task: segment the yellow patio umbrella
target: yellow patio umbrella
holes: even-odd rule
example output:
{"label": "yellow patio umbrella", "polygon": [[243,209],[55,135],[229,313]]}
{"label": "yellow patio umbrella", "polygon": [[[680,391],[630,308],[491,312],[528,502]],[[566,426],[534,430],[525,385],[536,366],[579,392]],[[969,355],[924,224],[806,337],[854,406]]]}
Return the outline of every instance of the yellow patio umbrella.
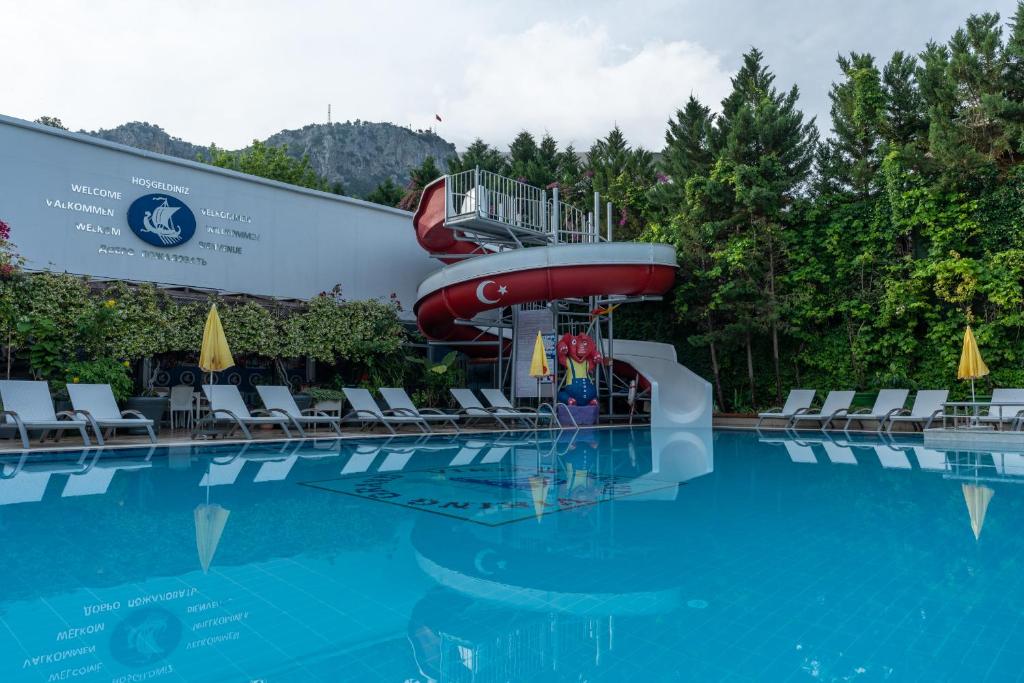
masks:
{"label": "yellow patio umbrella", "polygon": [[530,376],[537,378],[549,376],[551,373],[547,360],[542,337],[540,330],[538,330],[536,338],[529,372]]}
{"label": "yellow patio umbrella", "polygon": [[972,401],[975,401],[974,380],[989,374],[989,370],[982,359],[976,340],[970,325],[968,325],[965,332],[961,356],[957,373],[958,379],[971,379]]}
{"label": "yellow patio umbrella", "polygon": [[208,314],[205,325],[199,362],[200,368],[204,371],[212,373],[221,371],[234,366],[234,361],[229,348],[221,321],[218,313],[216,304],[213,304]]}
{"label": "yellow patio umbrella", "polygon": [[540,379],[551,375],[552,373],[548,363],[547,354],[546,354],[542,337],[540,330],[538,328],[530,366],[529,375],[537,379],[537,385],[538,401],[540,398]]}
{"label": "yellow patio umbrella", "polygon": [[989,487],[981,485],[964,483],[962,486],[963,493],[968,510],[970,518],[972,530],[977,540],[979,539],[983,527],[988,506],[994,494],[994,490]]}

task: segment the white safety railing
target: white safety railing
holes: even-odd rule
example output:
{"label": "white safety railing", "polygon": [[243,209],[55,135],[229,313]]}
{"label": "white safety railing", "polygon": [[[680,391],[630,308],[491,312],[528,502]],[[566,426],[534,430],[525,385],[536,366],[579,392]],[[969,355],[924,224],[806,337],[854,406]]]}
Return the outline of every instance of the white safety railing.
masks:
{"label": "white safety railing", "polygon": [[573,244],[580,243],[591,243],[599,241],[601,237],[596,229],[593,215],[568,204],[558,202],[557,213],[555,206],[556,199],[551,202],[550,210],[552,217],[552,225],[557,220],[556,230],[557,236],[556,242]]}
{"label": "white safety railing", "polygon": [[446,222],[465,225],[467,233],[474,232],[468,224],[480,218],[505,228],[516,242],[524,241],[529,244],[544,243],[564,243],[573,244],[606,241],[607,235],[601,230],[600,208],[595,194],[595,212],[588,212],[560,201],[557,188],[549,198],[547,191],[522,182],[480,169],[473,169],[446,176]]}
{"label": "white safety railing", "polygon": [[475,216],[514,227],[541,232],[547,232],[546,193],[542,190],[522,182],[487,171],[476,169],[448,176],[446,217],[450,220],[468,216]]}

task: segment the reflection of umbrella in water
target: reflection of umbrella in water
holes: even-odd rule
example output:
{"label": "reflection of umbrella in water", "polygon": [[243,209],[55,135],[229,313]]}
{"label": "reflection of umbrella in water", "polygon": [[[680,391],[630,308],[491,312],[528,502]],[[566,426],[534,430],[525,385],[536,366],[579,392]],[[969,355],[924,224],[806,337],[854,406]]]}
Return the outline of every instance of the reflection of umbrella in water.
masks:
{"label": "reflection of umbrella in water", "polygon": [[529,477],[529,482],[532,494],[534,508],[536,519],[540,522],[545,512],[546,500],[550,483],[547,477],[533,475]]}
{"label": "reflection of umbrella in water", "polygon": [[994,490],[986,486],[974,484],[963,483],[962,486],[963,493],[970,517],[971,526],[977,541],[980,537],[985,519],[987,508],[994,494]]}
{"label": "reflection of umbrella in water", "polygon": [[[218,546],[223,531],[229,516],[231,512],[218,504],[210,504],[209,499],[209,482],[206,487],[207,500],[205,504],[198,505],[194,511],[197,547],[200,563],[204,573],[208,573],[209,568]],[[209,481],[209,471],[208,469],[207,481]]]}

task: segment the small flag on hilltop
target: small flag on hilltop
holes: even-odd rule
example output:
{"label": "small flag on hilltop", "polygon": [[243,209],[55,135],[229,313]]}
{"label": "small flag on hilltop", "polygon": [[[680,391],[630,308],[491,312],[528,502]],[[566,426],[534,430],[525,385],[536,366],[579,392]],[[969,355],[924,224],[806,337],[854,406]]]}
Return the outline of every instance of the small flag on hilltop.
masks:
{"label": "small flag on hilltop", "polygon": [[435,114],[435,118],[438,122],[442,122],[442,118],[439,114]]}

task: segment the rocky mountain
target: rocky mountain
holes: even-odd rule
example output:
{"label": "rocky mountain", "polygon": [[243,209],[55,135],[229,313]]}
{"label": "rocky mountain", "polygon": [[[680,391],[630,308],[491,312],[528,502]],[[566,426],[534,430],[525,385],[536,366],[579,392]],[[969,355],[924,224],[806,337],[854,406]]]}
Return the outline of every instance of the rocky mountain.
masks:
{"label": "rocky mountain", "polygon": [[159,126],[145,122],[136,122],[123,124],[111,129],[104,129],[93,131],[80,130],[80,132],[110,141],[153,152],[193,160],[199,156],[208,157],[208,148],[190,143],[179,138],[172,136]]}
{"label": "rocky mountain", "polygon": [[296,130],[284,130],[269,137],[266,142],[271,145],[287,144],[289,153],[298,157],[308,155],[314,168],[331,182],[341,182],[347,193],[364,196],[389,177],[401,186],[408,183],[410,169],[419,166],[427,156],[433,156],[442,170],[447,159],[456,153],[456,147],[430,131],[416,131],[390,124],[356,121],[330,124],[312,124]]}
{"label": "rocky mountain", "polygon": [[[453,145],[430,131],[417,131],[387,123],[357,122],[325,124],[311,124],[299,129],[279,131],[264,141],[271,145],[287,144],[289,154],[298,158],[308,154],[314,169],[331,183],[340,182],[348,195],[363,197],[388,177],[403,187],[409,180],[409,171],[423,162],[427,156],[433,156],[440,166],[457,151]],[[129,122],[111,129],[81,132],[107,140],[155,152],[193,160],[208,153],[208,147],[194,144],[172,136],[159,126],[145,122]]]}

